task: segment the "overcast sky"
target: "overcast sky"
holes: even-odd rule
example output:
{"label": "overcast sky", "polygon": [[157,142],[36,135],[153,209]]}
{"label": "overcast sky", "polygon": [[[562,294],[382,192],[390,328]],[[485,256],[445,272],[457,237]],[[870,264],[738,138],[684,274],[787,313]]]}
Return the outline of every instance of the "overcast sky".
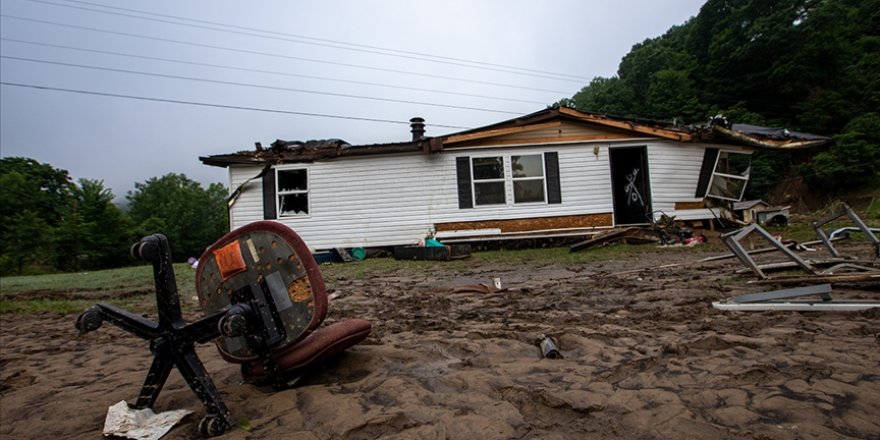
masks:
{"label": "overcast sky", "polygon": [[[569,0],[445,0],[432,2],[379,0],[323,1],[188,1],[112,2],[105,0],[1,0],[0,82],[11,83],[0,86],[0,155],[25,156],[69,171],[73,178],[102,179],[120,200],[138,182],[175,171],[202,182],[228,182],[225,169],[202,165],[197,157],[252,149],[255,142],[341,138],[353,144],[405,141],[410,137],[408,120],[415,115],[427,119],[427,135],[438,135],[497,122],[541,109],[561,98],[571,96],[594,77],[615,75],[619,60],[638,42],[660,35],[698,13],[703,0]],[[34,89],[32,85],[85,92]],[[246,107],[265,111],[235,109],[216,106]],[[176,101],[211,105],[192,105],[162,101]]]}

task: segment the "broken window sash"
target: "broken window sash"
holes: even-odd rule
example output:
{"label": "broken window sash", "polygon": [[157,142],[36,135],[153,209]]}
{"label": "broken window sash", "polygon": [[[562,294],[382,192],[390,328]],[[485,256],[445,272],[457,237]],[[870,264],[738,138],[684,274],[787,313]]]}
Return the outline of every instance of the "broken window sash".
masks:
{"label": "broken window sash", "polygon": [[305,216],[309,214],[309,200],[308,171],[305,167],[295,169],[276,169],[276,179],[277,211],[280,217]]}
{"label": "broken window sash", "polygon": [[709,187],[707,196],[725,200],[739,201],[742,200],[750,174],[750,166],[751,154],[739,153],[727,151],[720,151],[717,158],[716,163]]}

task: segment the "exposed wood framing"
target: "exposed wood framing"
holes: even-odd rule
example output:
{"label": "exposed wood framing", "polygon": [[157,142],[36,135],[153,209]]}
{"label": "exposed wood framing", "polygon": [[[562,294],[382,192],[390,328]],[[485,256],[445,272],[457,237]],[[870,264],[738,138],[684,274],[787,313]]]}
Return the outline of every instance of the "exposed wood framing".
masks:
{"label": "exposed wood framing", "polygon": [[605,134],[601,135],[583,135],[557,136],[540,138],[518,139],[509,139],[493,140],[489,139],[478,141],[468,142],[453,146],[447,146],[451,149],[469,147],[501,146],[530,144],[543,144],[573,142],[586,142],[606,140],[611,140],[634,139],[632,135],[624,134]]}
{"label": "exposed wood framing", "polygon": [[674,207],[675,210],[685,210],[702,209],[706,208],[703,200],[696,202],[675,202]]}
{"label": "exposed wood framing", "polygon": [[553,121],[551,122],[513,127],[475,132],[466,134],[455,135],[445,138],[444,144],[450,144],[486,138],[527,132],[562,126],[562,121]]}
{"label": "exposed wood framing", "polygon": [[477,229],[499,229],[501,233],[524,232],[546,230],[560,230],[577,228],[607,227],[612,225],[612,213],[607,213],[596,214],[564,216],[503,220],[493,220],[466,222],[460,222],[438,223],[434,225],[437,232]]}
{"label": "exposed wood framing", "polygon": [[559,112],[568,116],[584,121],[606,126],[628,130],[672,140],[684,142],[689,142],[694,140],[693,134],[664,129],[642,125],[627,121],[622,121],[614,120],[604,117],[582,113],[576,110],[564,107],[560,107]]}

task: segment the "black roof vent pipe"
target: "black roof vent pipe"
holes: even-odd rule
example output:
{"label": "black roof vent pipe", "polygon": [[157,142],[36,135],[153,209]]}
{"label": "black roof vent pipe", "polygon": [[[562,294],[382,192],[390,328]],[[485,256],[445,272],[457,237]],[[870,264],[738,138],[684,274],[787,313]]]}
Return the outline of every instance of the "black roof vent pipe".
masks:
{"label": "black roof vent pipe", "polygon": [[415,142],[421,141],[424,137],[425,131],[425,122],[424,118],[418,117],[414,117],[410,119],[412,136],[412,141]]}

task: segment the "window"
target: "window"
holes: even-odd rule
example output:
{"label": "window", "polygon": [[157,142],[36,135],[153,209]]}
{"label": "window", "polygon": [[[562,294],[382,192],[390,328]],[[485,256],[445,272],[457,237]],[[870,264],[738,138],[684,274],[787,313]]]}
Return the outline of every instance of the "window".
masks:
{"label": "window", "polygon": [[474,200],[474,204],[478,206],[483,205],[492,205],[505,204],[506,200],[504,162],[503,157],[481,157],[472,159],[472,167]]}
{"label": "window", "polygon": [[545,185],[543,155],[523,155],[521,156],[511,156],[511,163],[514,197],[514,203],[532,203],[545,201]]}
{"label": "window", "polygon": [[308,181],[308,174],[307,169],[278,169],[276,177],[277,186],[276,191],[279,217],[301,216],[309,214]]}
{"label": "window", "polygon": [[721,199],[738,201],[742,199],[749,177],[751,156],[748,154],[737,153],[725,151],[719,151],[716,163],[707,195],[713,197]]}

